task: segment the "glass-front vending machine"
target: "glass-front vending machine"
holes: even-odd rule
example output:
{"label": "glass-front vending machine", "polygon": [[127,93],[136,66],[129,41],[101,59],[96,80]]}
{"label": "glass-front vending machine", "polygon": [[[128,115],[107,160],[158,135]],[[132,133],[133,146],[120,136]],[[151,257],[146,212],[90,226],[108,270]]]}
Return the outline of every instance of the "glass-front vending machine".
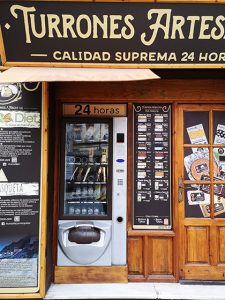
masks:
{"label": "glass-front vending machine", "polygon": [[61,149],[61,177],[59,214],[58,231],[58,266],[81,266],[90,265],[99,266],[122,265],[126,265],[126,192],[127,142],[126,132],[127,122],[126,118],[98,118],[73,117],[73,118],[63,118]]}

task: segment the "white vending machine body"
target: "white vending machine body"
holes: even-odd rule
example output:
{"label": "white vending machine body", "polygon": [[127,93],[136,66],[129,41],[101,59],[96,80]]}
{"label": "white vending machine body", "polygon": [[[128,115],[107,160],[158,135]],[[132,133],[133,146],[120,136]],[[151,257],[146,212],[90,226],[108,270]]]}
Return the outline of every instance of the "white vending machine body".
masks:
{"label": "white vending machine body", "polygon": [[[127,212],[127,117],[118,117],[113,119],[113,128],[110,142],[112,146],[110,153],[112,154],[108,159],[112,167],[112,175],[108,178],[112,178],[110,185],[112,189],[112,216],[111,220],[103,220],[101,217],[93,219],[85,217],[85,219],[76,219],[76,215],[58,221],[58,247],[57,262],[58,266],[101,266],[126,265],[127,261],[127,232],[126,234]],[[65,198],[65,190],[61,194]],[[83,188],[84,182],[81,182],[81,188]],[[65,172],[65,177],[69,174]],[[69,162],[71,161],[71,157],[69,157]]]}

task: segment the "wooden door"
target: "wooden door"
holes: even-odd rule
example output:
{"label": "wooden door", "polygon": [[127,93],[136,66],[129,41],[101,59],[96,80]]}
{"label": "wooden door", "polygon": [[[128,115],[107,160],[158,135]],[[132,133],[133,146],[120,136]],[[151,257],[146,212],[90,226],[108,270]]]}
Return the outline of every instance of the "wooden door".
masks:
{"label": "wooden door", "polygon": [[175,183],[176,202],[178,206],[178,237],[179,242],[178,253],[180,279],[195,280],[225,280],[225,105],[178,105],[175,118],[176,120],[176,127],[174,155],[176,164]]}

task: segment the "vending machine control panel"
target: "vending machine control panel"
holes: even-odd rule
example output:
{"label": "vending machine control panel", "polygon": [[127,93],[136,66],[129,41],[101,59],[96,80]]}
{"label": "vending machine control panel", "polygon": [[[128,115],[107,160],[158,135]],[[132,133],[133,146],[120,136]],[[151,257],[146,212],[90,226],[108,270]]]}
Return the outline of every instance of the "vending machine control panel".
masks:
{"label": "vending machine control panel", "polygon": [[126,228],[127,220],[126,216],[127,204],[127,118],[113,118],[113,134],[114,138],[113,147],[113,193],[112,197],[113,201],[112,212],[113,231],[112,240],[112,264],[117,265],[126,265]]}

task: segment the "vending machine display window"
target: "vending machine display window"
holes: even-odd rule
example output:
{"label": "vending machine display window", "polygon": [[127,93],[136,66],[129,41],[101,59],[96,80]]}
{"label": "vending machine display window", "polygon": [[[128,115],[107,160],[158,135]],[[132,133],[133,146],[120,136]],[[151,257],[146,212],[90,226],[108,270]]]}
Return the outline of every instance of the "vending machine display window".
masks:
{"label": "vending machine display window", "polygon": [[111,167],[110,158],[112,158],[112,122],[109,118],[96,121],[82,118],[80,119],[65,119],[63,123],[61,163],[62,170],[61,174],[60,219],[111,219],[112,206],[111,202]]}

